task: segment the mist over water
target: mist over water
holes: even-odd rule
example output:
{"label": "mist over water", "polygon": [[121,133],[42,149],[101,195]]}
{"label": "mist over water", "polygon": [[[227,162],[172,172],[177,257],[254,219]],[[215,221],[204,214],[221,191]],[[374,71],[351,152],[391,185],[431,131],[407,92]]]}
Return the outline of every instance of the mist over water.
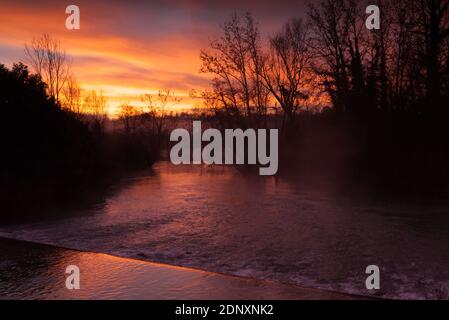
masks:
{"label": "mist over water", "polygon": [[[337,184],[325,178],[293,176],[263,177],[241,173],[232,167],[219,166],[174,166],[164,161],[154,165],[154,170],[129,177],[113,187],[112,191],[93,208],[76,211],[68,216],[61,212],[60,217],[39,222],[0,227],[1,236],[133,258],[263,279],[270,279],[309,287],[330,289],[343,292],[394,298],[449,298],[449,227],[448,206],[427,204],[423,206],[374,201],[364,197],[341,196]],[[365,287],[365,268],[372,264],[379,265],[381,272],[381,291],[368,291]]]}

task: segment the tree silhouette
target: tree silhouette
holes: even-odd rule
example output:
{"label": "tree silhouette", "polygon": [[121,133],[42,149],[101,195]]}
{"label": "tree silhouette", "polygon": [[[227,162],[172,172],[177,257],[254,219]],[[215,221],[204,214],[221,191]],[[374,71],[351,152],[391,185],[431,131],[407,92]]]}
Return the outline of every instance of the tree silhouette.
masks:
{"label": "tree silhouette", "polygon": [[33,71],[39,75],[47,85],[48,94],[58,102],[60,101],[60,96],[67,81],[70,75],[70,62],[66,53],[62,48],[60,42],[54,39],[47,34],[45,34],[40,37],[32,40],[31,44],[25,46],[25,52]]}
{"label": "tree silhouette", "polygon": [[86,170],[90,160],[89,145],[90,138],[87,128],[71,114],[63,111],[59,107],[46,93],[47,85],[41,81],[40,76],[30,74],[27,67],[22,64],[15,64],[11,70],[0,65],[0,108],[4,117],[9,120],[1,124],[1,137],[5,155],[1,158],[3,171],[2,176],[8,179],[14,177],[18,180],[22,177],[31,181],[38,179],[48,179],[64,176],[74,178],[81,172]]}
{"label": "tree silhouette", "polygon": [[250,118],[254,112],[265,115],[268,102],[268,92],[264,86],[261,73],[263,61],[263,55],[261,51],[261,46],[258,28],[251,15],[248,13],[242,17],[236,14],[222,25],[223,34],[220,38],[213,40],[210,44],[210,49],[201,51],[200,58],[202,63],[201,72],[213,74],[212,91],[205,92],[207,101],[215,105],[220,105],[230,116],[245,117]]}
{"label": "tree silhouette", "polygon": [[282,30],[271,39],[270,44],[270,51],[262,69],[262,76],[264,80],[264,84],[275,99],[280,105],[284,113],[291,122],[296,114],[300,107],[302,102],[308,98],[308,92],[307,87],[312,85],[313,80],[310,76],[310,62],[312,58],[312,53],[310,49],[310,39],[307,26],[299,19],[294,19],[285,25]]}

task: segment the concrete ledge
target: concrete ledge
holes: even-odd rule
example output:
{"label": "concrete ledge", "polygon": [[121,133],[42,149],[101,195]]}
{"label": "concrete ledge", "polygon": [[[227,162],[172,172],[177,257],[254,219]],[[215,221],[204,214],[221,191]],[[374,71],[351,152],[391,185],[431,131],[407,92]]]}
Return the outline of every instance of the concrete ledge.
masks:
{"label": "concrete ledge", "polygon": [[[219,274],[186,268],[116,257],[111,255],[78,251],[21,241],[0,238],[0,299],[133,299],[178,300],[265,300],[302,300],[312,299],[316,300],[331,299],[335,300],[364,299],[360,297],[268,281]],[[77,265],[81,272],[81,290],[68,290],[65,285],[66,277],[65,270],[68,265]]]}

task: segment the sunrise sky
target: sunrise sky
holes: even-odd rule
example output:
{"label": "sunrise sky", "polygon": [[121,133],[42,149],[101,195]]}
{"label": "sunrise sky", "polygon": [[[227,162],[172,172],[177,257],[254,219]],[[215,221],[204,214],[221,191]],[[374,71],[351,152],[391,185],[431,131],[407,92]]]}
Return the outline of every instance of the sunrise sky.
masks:
{"label": "sunrise sky", "polygon": [[[235,12],[251,11],[258,22],[263,34],[271,34],[278,30],[288,19],[301,15],[304,10],[305,2],[301,0],[291,1],[284,0],[270,1],[239,0],[215,1],[209,0],[123,1],[115,0],[103,1],[89,0],[81,1],[43,0],[38,2],[30,0],[0,0],[0,64],[11,66],[13,62],[24,61],[24,44],[46,33],[59,40],[73,60],[72,70],[84,89],[102,90],[108,98],[109,109],[112,114],[119,104],[126,102],[135,105],[139,104],[141,93],[155,93],[158,89],[170,88],[184,98],[178,109],[184,109],[201,105],[201,101],[195,101],[188,97],[188,92],[193,89],[200,90],[208,86],[208,76],[199,73],[200,64],[199,55],[201,48],[207,48],[210,38],[218,35],[220,31],[219,26]],[[81,30],[66,30],[65,25],[66,16],[65,9],[70,4],[78,5],[81,12]]]}

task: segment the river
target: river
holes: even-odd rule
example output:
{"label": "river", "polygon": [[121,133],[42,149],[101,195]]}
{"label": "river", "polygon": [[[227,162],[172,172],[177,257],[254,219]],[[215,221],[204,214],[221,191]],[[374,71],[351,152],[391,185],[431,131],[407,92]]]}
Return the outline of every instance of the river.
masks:
{"label": "river", "polygon": [[[35,222],[0,226],[0,236],[119,256],[260,279],[266,279],[347,293],[389,298],[449,299],[449,205],[421,205],[373,200],[368,196],[341,196],[336,183],[323,178],[290,175],[286,177],[262,177],[241,173],[232,167],[192,166],[176,166],[160,161],[152,170],[133,175],[122,180],[91,207]],[[381,290],[368,291],[365,286],[365,270],[368,265],[376,265],[380,267]]]}

